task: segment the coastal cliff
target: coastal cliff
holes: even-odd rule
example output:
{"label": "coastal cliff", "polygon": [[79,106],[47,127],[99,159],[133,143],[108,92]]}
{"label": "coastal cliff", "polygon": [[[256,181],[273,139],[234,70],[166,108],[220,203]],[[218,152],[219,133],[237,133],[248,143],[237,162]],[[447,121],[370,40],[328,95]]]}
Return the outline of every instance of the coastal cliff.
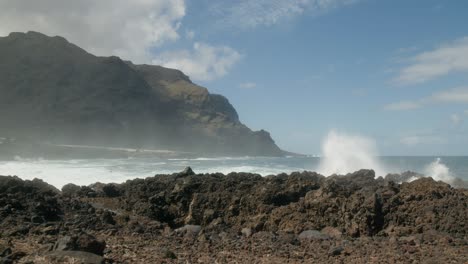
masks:
{"label": "coastal cliff", "polygon": [[96,57],[61,37],[51,37],[35,32],[11,33],[8,37],[0,37],[0,137],[60,144],[157,149],[165,149],[216,155],[280,156],[285,154],[275,143],[267,131],[253,131],[240,122],[236,110],[223,95],[211,94],[206,88],[196,85],[184,74],[178,70],[149,65],[136,65],[116,57]]}

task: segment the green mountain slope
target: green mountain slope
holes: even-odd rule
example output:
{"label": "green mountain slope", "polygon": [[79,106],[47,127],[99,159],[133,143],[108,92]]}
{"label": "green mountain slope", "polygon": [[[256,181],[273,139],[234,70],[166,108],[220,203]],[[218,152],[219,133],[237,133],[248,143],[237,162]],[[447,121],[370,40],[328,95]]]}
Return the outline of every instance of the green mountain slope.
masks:
{"label": "green mountain slope", "polygon": [[12,33],[7,37],[0,38],[0,137],[11,137],[56,143],[144,148],[160,148],[196,152],[203,154],[236,155],[256,155],[275,156],[283,154],[266,131],[252,131],[240,122],[236,111],[226,98],[220,95],[210,94],[207,89],[192,83],[188,77],[180,71],[157,66],[137,65],[124,61],[117,57],[99,57],[92,55],[61,37],[51,37],[35,32]]}

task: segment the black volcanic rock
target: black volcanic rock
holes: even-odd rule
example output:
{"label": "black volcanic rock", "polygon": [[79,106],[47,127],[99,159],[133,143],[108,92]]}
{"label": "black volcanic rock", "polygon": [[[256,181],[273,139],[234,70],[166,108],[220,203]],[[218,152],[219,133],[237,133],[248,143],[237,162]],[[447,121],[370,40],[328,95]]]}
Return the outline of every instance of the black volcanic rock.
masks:
{"label": "black volcanic rock", "polygon": [[0,38],[0,137],[9,138],[16,138],[57,143],[112,146],[140,148],[161,148],[210,154],[241,155],[259,155],[274,156],[284,154],[275,144],[268,133],[264,131],[254,132],[240,122],[236,111],[226,98],[220,95],[210,94],[207,89],[192,83],[188,76],[179,71],[158,66],[138,65],[123,61],[117,57],[97,57],[70,43],[62,37],[49,37],[40,33],[30,32],[26,33],[12,33],[7,37]]}
{"label": "black volcanic rock", "polygon": [[[325,177],[313,172],[295,173],[264,177],[249,173],[213,174],[160,175],[143,179],[130,180],[121,184],[105,184],[97,183],[87,187],[73,187],[73,197],[63,190],[61,194],[43,182],[22,180],[16,177],[0,176],[0,256],[12,260],[21,259],[22,263],[64,263],[66,258],[75,258],[84,263],[102,263],[102,256],[111,263],[163,263],[167,258],[213,260],[214,252],[222,252],[231,256],[222,264],[234,259],[241,263],[256,263],[267,255],[269,263],[366,263],[370,258],[376,263],[407,263],[409,258],[415,263],[464,263],[468,255],[466,222],[468,194],[467,189],[456,189],[447,184],[427,178],[421,178],[412,182],[399,184],[379,178],[373,179],[374,171],[362,170],[345,176]],[[42,203],[41,211],[58,212],[54,218],[44,218],[42,223],[30,221],[38,212],[35,207]],[[119,192],[105,193],[106,185]],[[295,255],[290,252],[310,252]],[[95,194],[88,195],[95,188]]]}

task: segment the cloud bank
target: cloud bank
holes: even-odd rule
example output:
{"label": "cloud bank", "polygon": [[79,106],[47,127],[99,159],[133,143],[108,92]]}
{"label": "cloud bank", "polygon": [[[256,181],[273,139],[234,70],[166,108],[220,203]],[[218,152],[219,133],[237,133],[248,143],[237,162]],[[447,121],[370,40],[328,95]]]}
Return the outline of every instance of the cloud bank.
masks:
{"label": "cloud bank", "polygon": [[164,52],[151,62],[170,68],[176,68],[181,70],[186,73],[195,80],[208,81],[224,76],[233,66],[236,63],[241,59],[242,55],[235,50],[227,46],[212,46],[208,44],[196,42],[191,50],[183,50]]}
{"label": "cloud bank", "polygon": [[115,55],[132,60],[137,63],[148,62],[151,55],[149,49],[179,39],[178,29],[182,19],[185,15],[185,0],[137,0],[133,1],[119,0],[86,0],[74,1],[52,0],[33,1],[25,0],[0,0],[0,35],[6,35],[14,30],[22,32],[32,30],[41,32],[50,35],[60,35],[93,53],[104,56]]}
{"label": "cloud bank", "polygon": [[438,104],[445,104],[468,103],[468,87],[459,87],[452,89],[448,90],[436,93],[435,93],[430,96],[415,100],[399,101],[401,102],[392,103],[385,106],[385,110],[394,110],[398,111],[403,110],[411,110],[421,108],[429,105]]}
{"label": "cloud bank", "polygon": [[349,5],[357,2],[360,0],[291,0],[287,1],[281,0],[241,0],[237,1],[225,1],[213,3],[211,7],[211,11],[215,16],[219,18],[218,24],[222,24],[224,26],[245,29],[252,29],[261,26],[269,26],[277,24],[287,19],[306,13],[318,13],[323,12],[346,5]]}
{"label": "cloud bank", "polygon": [[0,37],[15,31],[23,32],[33,30],[49,35],[60,35],[72,42],[92,53],[101,56],[116,55],[126,60],[130,60],[136,63],[157,63],[168,67],[180,69],[195,80],[209,81],[224,76],[241,57],[237,51],[227,46],[215,46],[204,43],[195,43],[192,50],[162,52],[158,55],[155,51],[162,48],[164,44],[170,44],[182,39],[191,43],[195,37],[195,31],[187,30],[180,35],[179,31],[183,19],[186,14],[186,5],[185,0],[85,0],[76,1],[48,0],[35,1],[25,0],[0,0]]}
{"label": "cloud bank", "polygon": [[414,56],[409,59],[409,65],[400,70],[399,75],[394,79],[397,83],[406,85],[413,84],[423,83],[433,79],[457,72],[468,72],[468,37],[464,37],[462,38],[442,46],[431,51],[424,52]]}

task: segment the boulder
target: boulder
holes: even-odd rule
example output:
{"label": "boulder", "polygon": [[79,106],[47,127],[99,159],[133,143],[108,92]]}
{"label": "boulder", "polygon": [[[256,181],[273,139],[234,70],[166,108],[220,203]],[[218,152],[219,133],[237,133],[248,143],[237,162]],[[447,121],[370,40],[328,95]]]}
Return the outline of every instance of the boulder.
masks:
{"label": "boulder", "polygon": [[105,241],[96,239],[94,236],[87,234],[82,234],[78,236],[64,236],[57,240],[52,250],[59,251],[83,251],[92,253],[98,255],[103,255],[106,245]]}

